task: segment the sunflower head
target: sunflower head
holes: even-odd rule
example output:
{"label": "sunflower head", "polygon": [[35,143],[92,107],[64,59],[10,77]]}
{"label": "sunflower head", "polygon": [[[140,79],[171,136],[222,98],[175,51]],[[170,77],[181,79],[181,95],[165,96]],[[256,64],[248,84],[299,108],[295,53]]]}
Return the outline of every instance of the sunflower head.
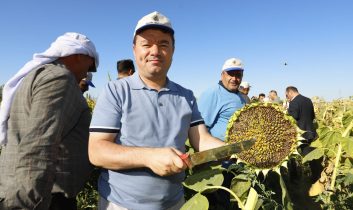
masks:
{"label": "sunflower head", "polygon": [[236,155],[238,159],[253,168],[263,170],[270,170],[280,166],[291,154],[296,153],[301,133],[300,129],[297,127],[295,119],[285,113],[284,109],[280,106],[272,103],[252,103],[254,104],[247,105],[233,114],[228,124],[226,134],[226,143],[233,143],[243,141],[248,139],[255,138],[256,142],[251,148]]}

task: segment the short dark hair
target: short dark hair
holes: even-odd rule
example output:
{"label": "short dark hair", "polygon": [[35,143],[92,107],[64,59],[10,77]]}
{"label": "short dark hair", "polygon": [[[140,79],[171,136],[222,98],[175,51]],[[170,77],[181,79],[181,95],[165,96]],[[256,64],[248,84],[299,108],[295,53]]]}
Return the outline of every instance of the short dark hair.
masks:
{"label": "short dark hair", "polygon": [[135,69],[133,61],[130,59],[125,59],[117,61],[117,69],[118,73],[128,72],[131,68],[132,69],[134,74],[135,70]]}
{"label": "short dark hair", "polygon": [[259,96],[260,97],[261,96],[265,97],[265,94],[264,93],[260,93]]}
{"label": "short dark hair", "polygon": [[289,86],[286,88],[286,92],[291,91],[295,92],[296,94],[298,91],[299,90],[295,87],[293,86]]}

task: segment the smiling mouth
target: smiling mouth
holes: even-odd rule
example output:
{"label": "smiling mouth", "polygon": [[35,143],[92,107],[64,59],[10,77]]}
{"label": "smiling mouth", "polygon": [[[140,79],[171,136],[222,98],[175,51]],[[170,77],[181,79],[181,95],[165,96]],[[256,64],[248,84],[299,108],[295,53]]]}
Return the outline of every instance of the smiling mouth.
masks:
{"label": "smiling mouth", "polygon": [[148,60],[148,63],[151,63],[153,65],[161,65],[162,61],[161,63],[161,60]]}
{"label": "smiling mouth", "polygon": [[162,60],[158,59],[148,59],[149,62],[160,62]]}

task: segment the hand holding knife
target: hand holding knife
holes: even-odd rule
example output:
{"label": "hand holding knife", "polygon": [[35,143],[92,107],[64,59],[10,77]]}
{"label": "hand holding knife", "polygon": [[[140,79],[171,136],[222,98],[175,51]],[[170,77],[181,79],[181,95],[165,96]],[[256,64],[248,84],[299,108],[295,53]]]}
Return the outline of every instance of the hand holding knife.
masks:
{"label": "hand holding knife", "polygon": [[190,169],[194,166],[202,164],[207,162],[219,160],[237,153],[250,149],[254,144],[256,140],[254,138],[247,140],[236,143],[231,144],[200,152],[198,152],[191,154],[185,153],[181,155],[180,156],[180,157]]}

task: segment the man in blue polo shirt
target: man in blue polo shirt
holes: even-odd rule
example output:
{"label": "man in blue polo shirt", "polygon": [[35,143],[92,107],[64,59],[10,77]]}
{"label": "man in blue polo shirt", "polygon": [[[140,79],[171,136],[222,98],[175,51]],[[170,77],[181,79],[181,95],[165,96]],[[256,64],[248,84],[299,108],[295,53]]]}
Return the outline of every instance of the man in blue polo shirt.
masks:
{"label": "man in blue polo shirt", "polygon": [[224,145],[224,143],[209,134],[197,106],[193,92],[173,82],[166,76],[171,64],[174,51],[174,30],[168,18],[156,11],[143,17],[137,24],[134,35],[133,50],[138,73],[128,77],[108,83],[98,100],[94,112],[90,128],[89,153],[90,161],[95,165],[104,168],[99,179],[100,209],[137,209],[141,210],[148,209],[154,210],[163,209],[180,209],[184,202],[182,182],[184,178],[184,171],[187,166],[179,156],[185,152],[185,142],[187,137],[196,150],[205,150]]}
{"label": "man in blue polo shirt", "polygon": [[201,96],[198,101],[199,109],[207,127],[210,133],[214,136],[220,139],[225,140],[225,134],[227,125],[229,120],[233,113],[244,106],[246,102],[242,95],[238,89],[241,83],[244,69],[241,60],[235,58],[231,58],[226,60],[222,68],[221,78],[217,85],[210,88],[204,92]]}

